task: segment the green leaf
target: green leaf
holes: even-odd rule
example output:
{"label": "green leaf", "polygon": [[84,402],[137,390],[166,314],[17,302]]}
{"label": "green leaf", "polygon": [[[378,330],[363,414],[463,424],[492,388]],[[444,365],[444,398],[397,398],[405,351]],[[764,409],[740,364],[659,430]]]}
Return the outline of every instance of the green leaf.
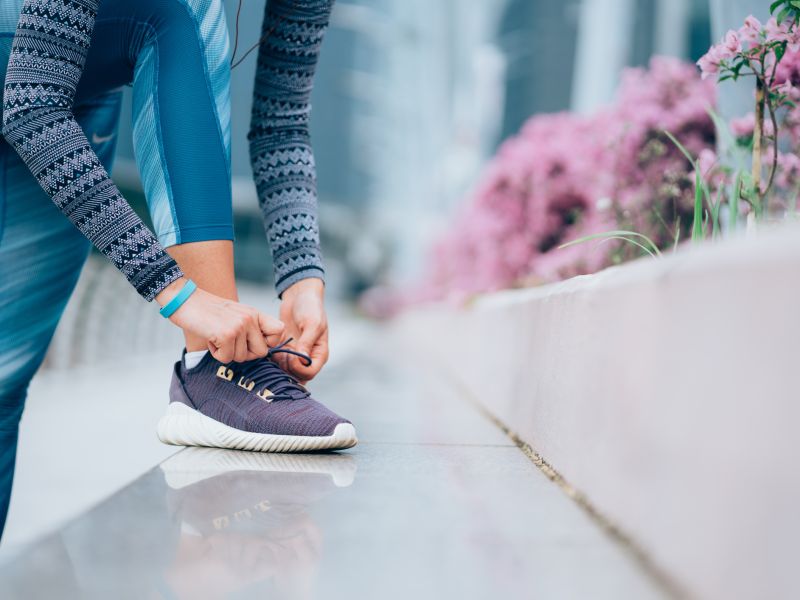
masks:
{"label": "green leaf", "polygon": [[770,13],[773,13],[777,8],[783,4],[785,0],[775,0],[770,6]]}
{"label": "green leaf", "polygon": [[782,42],[780,45],[776,46],[774,50],[776,58],[776,63],[780,62],[784,55],[787,47],[787,42]]}
{"label": "green leaf", "polygon": [[790,14],[791,10],[789,7],[784,7],[779,13],[776,18],[778,24],[782,24],[786,19],[789,14]]}

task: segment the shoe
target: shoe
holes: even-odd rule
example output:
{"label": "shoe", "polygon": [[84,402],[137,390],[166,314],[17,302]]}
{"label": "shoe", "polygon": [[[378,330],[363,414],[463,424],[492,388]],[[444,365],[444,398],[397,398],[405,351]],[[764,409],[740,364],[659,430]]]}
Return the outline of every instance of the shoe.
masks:
{"label": "shoe", "polygon": [[183,358],[175,364],[170,390],[170,403],[166,415],[160,419],[157,430],[159,439],[168,445],[199,446],[266,452],[298,452],[343,449],[356,445],[357,437],[352,423],[340,417],[312,398],[307,390],[270,358],[277,352],[297,353],[284,347],[285,343],[271,349],[267,357],[249,362],[222,364],[208,352],[196,367],[187,370]]}

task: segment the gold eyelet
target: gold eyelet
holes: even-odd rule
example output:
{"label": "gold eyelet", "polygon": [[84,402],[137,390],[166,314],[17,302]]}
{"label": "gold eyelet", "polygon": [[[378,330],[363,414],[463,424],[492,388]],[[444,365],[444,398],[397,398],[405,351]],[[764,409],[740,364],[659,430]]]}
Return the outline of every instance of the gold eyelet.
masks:
{"label": "gold eyelet", "polygon": [[228,368],[222,365],[217,369],[216,375],[220,378],[224,379],[228,381],[232,381],[234,374],[233,370]]}
{"label": "gold eyelet", "polygon": [[268,388],[264,388],[263,390],[257,393],[258,394],[256,395],[267,402],[271,402],[274,395]]}
{"label": "gold eyelet", "polygon": [[240,377],[239,381],[238,381],[237,385],[247,390],[248,391],[252,391],[255,385],[255,381],[251,380],[245,380],[244,377]]}

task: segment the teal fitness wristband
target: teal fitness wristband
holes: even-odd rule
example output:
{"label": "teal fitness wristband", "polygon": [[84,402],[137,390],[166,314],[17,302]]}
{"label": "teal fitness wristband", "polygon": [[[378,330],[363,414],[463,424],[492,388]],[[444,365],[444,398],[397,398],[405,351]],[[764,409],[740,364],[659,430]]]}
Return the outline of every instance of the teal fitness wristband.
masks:
{"label": "teal fitness wristband", "polygon": [[197,288],[196,284],[192,280],[188,280],[181,290],[165,305],[159,311],[164,318],[168,318],[178,310]]}

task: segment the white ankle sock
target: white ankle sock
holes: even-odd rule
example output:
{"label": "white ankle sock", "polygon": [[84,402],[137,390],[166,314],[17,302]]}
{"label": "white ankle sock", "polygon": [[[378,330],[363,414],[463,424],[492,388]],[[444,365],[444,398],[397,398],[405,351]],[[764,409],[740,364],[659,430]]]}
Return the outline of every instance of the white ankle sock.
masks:
{"label": "white ankle sock", "polygon": [[207,354],[208,350],[203,350],[199,351],[187,352],[184,357],[185,366],[187,369],[191,369],[198,365],[204,356]]}

